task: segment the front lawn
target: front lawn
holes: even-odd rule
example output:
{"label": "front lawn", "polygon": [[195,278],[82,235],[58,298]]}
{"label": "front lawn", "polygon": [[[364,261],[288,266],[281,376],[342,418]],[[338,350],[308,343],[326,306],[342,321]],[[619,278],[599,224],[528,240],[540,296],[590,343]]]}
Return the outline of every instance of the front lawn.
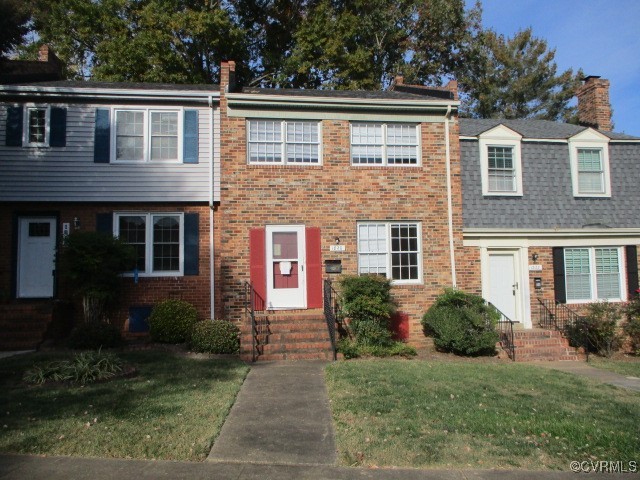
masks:
{"label": "front lawn", "polygon": [[442,468],[493,468],[556,469],[568,471],[571,460],[606,460],[635,461],[640,450],[640,394],[585,380],[572,375],[533,366],[513,364],[463,363],[422,361],[360,360],[332,364],[327,368],[326,374],[341,464],[357,466],[384,466]]}
{"label": "front lawn", "polygon": [[0,436],[0,452],[13,453],[201,461],[205,459],[234,401],[248,370],[247,366],[236,360],[189,359],[164,351],[143,351],[117,354],[127,363],[138,368],[138,376],[80,387],[47,386],[33,387],[21,383],[22,373],[35,363],[61,358],[60,354],[16,356],[0,360],[0,387],[3,392],[0,398],[1,427]]}
{"label": "front lawn", "polygon": [[626,376],[632,376],[640,378],[640,357],[624,356],[617,356],[611,359],[594,356],[590,356],[589,363],[592,366],[617,373]]}

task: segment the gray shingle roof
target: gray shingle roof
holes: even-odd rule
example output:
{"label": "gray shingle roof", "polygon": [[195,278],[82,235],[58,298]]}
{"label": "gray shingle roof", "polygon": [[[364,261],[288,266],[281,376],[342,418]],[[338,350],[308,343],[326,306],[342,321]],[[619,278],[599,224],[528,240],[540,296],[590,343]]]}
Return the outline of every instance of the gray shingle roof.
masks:
{"label": "gray shingle roof", "polygon": [[160,83],[134,82],[112,82],[90,81],[48,81],[44,82],[28,82],[17,84],[11,86],[25,86],[36,87],[59,88],[90,89],[112,89],[135,90],[169,90],[182,91],[186,90],[191,91],[219,91],[219,85],[215,84],[182,84]]}
{"label": "gray shingle roof", "polygon": [[[521,119],[480,119],[460,118],[460,135],[474,137],[501,124],[517,132],[525,138],[546,139],[567,139],[586,129],[588,127],[564,123],[545,120]],[[621,133],[609,132],[601,131],[599,132],[612,139],[619,140],[640,140],[640,138]]]}
{"label": "gray shingle roof", "polygon": [[381,100],[441,100],[443,98],[424,94],[418,94],[394,91],[375,91],[353,90],[329,90],[299,89],[277,88],[278,89],[248,87],[243,87],[241,93],[268,95],[300,96],[307,97],[321,97]]}

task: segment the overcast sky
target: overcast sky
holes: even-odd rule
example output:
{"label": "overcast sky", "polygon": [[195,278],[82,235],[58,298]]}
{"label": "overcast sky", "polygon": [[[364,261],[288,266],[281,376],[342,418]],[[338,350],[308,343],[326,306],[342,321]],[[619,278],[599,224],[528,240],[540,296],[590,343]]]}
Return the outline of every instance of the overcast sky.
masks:
{"label": "overcast sky", "polygon": [[[556,48],[556,61],[560,72],[570,68],[577,69],[582,68],[586,75],[597,75],[610,80],[610,98],[613,109],[614,131],[640,136],[640,0],[482,0],[483,10],[483,25],[509,37],[517,31],[531,26],[535,36],[546,39],[550,48]],[[475,0],[467,0],[467,5],[472,5]]]}

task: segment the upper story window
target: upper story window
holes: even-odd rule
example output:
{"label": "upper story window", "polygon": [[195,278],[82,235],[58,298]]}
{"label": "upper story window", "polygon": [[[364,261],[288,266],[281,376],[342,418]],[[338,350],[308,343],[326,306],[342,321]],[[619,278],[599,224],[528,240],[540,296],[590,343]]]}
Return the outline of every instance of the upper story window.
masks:
{"label": "upper story window", "polygon": [[611,197],[608,148],[609,138],[592,129],[587,129],[569,139],[569,148],[573,193],[577,197]]}
{"label": "upper story window", "polygon": [[418,125],[412,124],[390,123],[355,123],[351,123],[351,160],[353,165],[418,165],[420,160],[419,153],[419,132]]}
{"label": "upper story window", "polygon": [[114,117],[115,124],[114,147],[114,161],[131,162],[180,162],[180,148],[181,138],[178,133],[181,129],[181,116],[178,111],[152,110],[134,110],[116,109]]}
{"label": "upper story window", "polygon": [[522,196],[523,191],[522,184],[521,135],[502,125],[497,126],[479,136],[480,159],[482,174],[482,186],[483,196]]}
{"label": "upper story window", "polygon": [[315,121],[252,120],[248,120],[248,162],[253,164],[321,164],[320,133],[320,123]]}
{"label": "upper story window", "polygon": [[32,104],[6,106],[5,131],[5,145],[11,147],[33,147],[37,148],[60,147],[66,146],[67,114],[67,108],[63,107]]}
{"label": "upper story window", "polygon": [[609,300],[618,301],[623,300],[621,249],[617,247],[606,247],[602,248],[564,248],[566,294],[568,302],[587,302],[599,300]]}
{"label": "upper story window", "polygon": [[383,275],[397,283],[421,283],[421,245],[420,224],[415,222],[362,222],[357,224],[358,246],[358,274],[374,274]]}
{"label": "upper story window", "polygon": [[174,276],[183,274],[184,254],[184,223],[182,214],[148,213],[115,213],[114,234],[133,247],[136,253],[136,268],[140,276]]}
{"label": "upper story window", "polygon": [[28,107],[27,109],[25,135],[25,144],[32,146],[48,146],[49,141],[50,109],[47,107]]}

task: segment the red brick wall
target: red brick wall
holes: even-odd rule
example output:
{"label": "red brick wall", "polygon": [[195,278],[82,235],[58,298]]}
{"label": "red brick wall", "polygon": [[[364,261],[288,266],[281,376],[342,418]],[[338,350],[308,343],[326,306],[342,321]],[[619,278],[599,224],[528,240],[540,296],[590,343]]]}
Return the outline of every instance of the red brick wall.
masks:
{"label": "red brick wall", "polygon": [[[46,212],[55,212],[59,215],[58,235],[62,233],[62,223],[70,223],[72,229],[75,216],[80,220],[81,230],[93,231],[96,227],[96,214],[116,211],[163,212],[187,212],[199,214],[199,275],[179,277],[140,277],[137,285],[131,277],[122,278],[123,285],[121,306],[113,315],[113,323],[124,328],[128,315],[128,309],[131,305],[154,304],[166,298],[182,299],[195,305],[201,318],[210,318],[210,294],[209,290],[210,272],[209,223],[209,207],[205,205],[161,204],[150,205],[130,203],[102,205],[73,203],[29,203],[27,204],[0,204],[0,249],[4,254],[0,258],[0,292],[10,292],[14,275],[11,254],[13,241],[13,217],[15,213],[24,214]],[[61,283],[58,292],[58,298],[64,298],[70,295]]]}
{"label": "red brick wall", "polygon": [[[271,224],[300,224],[321,229],[322,260],[341,259],[344,274],[357,274],[356,222],[368,220],[414,220],[422,222],[423,284],[395,286],[393,292],[401,310],[409,315],[410,339],[418,342],[423,336],[419,320],[438,294],[452,283],[448,240],[444,126],[442,122],[421,124],[422,166],[405,168],[389,167],[355,167],[350,164],[349,122],[342,120],[326,120],[322,122],[323,166],[265,166],[247,165],[245,118],[226,117],[226,98],[221,101],[222,137],[226,139],[222,147],[221,203],[218,227],[222,237],[218,248],[220,263],[216,272],[216,282],[222,293],[223,312],[225,317],[238,320],[242,318],[242,283],[249,279],[249,230]],[[458,130],[455,124],[450,133],[453,182],[454,227],[455,245],[458,256],[462,251],[462,227]],[[329,252],[336,236],[346,248],[346,252]]]}

